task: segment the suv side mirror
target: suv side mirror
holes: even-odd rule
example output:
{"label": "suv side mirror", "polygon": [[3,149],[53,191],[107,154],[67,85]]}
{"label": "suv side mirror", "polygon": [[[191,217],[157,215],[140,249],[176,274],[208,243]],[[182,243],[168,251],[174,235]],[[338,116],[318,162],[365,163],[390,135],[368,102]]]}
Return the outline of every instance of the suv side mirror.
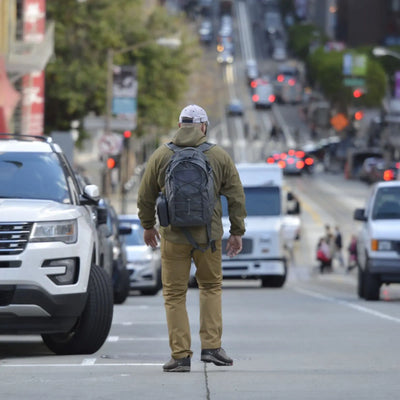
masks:
{"label": "suv side mirror", "polygon": [[367,221],[367,217],[365,215],[365,209],[361,208],[356,208],[358,209],[355,209],[353,218],[355,219],[353,220],[363,221]]}
{"label": "suv side mirror", "polygon": [[97,205],[100,199],[100,193],[97,185],[95,185],[89,184],[91,185],[86,185],[84,188],[84,192],[80,199],[81,200],[81,204],[86,205]]}

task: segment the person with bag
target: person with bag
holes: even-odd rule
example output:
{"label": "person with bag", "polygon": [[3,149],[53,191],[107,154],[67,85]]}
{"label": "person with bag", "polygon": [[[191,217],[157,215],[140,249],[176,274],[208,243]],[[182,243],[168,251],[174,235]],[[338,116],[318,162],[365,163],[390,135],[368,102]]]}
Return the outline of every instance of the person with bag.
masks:
{"label": "person with bag", "polygon": [[[200,321],[201,361],[213,363],[218,366],[229,366],[234,363],[221,346],[222,330],[222,250],[226,251],[228,256],[233,257],[240,253],[242,246],[242,237],[245,231],[244,220],[246,216],[244,191],[236,168],[233,161],[226,151],[218,146],[207,143],[208,117],[204,109],[197,105],[188,105],[180,113],[178,129],[171,142],[156,149],[148,161],[138,192],[138,214],[144,230],[144,240],[147,245],[155,248],[161,240],[162,274],[163,293],[168,329],[171,358],[163,367],[164,372],[189,372],[192,358],[190,326],[186,306],[186,297],[192,259],[196,267],[196,279],[199,287],[200,303]],[[230,221],[230,235],[227,241],[226,249],[222,249],[222,209],[220,196],[226,196]],[[156,207],[160,225],[159,232],[156,227]]]}

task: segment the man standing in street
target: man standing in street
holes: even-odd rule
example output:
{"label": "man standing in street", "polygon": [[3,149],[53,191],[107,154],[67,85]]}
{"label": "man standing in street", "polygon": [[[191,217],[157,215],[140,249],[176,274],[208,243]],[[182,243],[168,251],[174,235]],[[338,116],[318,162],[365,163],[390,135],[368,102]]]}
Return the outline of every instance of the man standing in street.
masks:
{"label": "man standing in street", "polygon": [[[161,239],[162,274],[163,292],[168,327],[171,358],[163,367],[164,372],[189,372],[192,358],[190,326],[186,308],[186,298],[192,258],[196,267],[196,274],[200,295],[200,321],[201,361],[211,362],[219,366],[228,366],[234,363],[221,346],[222,330],[222,268],[221,264],[223,227],[221,222],[222,210],[220,195],[226,196],[230,223],[230,235],[225,249],[228,256],[234,257],[242,250],[242,237],[245,231],[244,220],[246,216],[244,191],[237,170],[230,156],[221,147],[213,146],[204,152],[212,169],[215,199],[211,225],[211,237],[209,237],[205,226],[190,227],[188,231],[199,247],[194,247],[181,228],[169,225],[160,227],[160,234],[156,228],[155,205],[160,192],[165,193],[165,177],[167,168],[174,153],[168,146],[162,145],[153,153],[148,162],[139,188],[138,197],[139,218],[144,229],[144,241],[149,246],[156,247]],[[208,118],[204,109],[196,105],[189,105],[182,110],[179,119],[179,128],[171,142],[180,148],[200,146],[207,141]],[[211,240],[212,246],[207,245]]]}

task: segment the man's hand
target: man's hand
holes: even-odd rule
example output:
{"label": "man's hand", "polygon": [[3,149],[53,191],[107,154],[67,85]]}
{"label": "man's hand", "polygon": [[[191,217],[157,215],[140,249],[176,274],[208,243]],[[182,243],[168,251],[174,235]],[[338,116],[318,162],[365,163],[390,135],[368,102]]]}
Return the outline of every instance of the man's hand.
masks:
{"label": "man's hand", "polygon": [[228,240],[227,243],[226,248],[226,252],[229,257],[233,257],[240,253],[242,249],[242,237],[238,235],[231,235]]}
{"label": "man's hand", "polygon": [[145,244],[148,246],[152,246],[150,247],[155,248],[158,246],[158,240],[160,240],[160,235],[158,231],[154,227],[150,229],[144,229],[144,233],[143,235]]}

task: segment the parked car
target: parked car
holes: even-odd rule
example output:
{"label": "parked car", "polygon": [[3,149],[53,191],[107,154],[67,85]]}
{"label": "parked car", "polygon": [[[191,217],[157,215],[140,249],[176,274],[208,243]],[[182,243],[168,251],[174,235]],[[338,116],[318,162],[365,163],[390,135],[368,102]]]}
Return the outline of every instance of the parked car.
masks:
{"label": "parked car", "polygon": [[109,201],[105,199],[101,199],[99,203],[99,209],[104,208],[107,213],[107,218],[104,224],[99,225],[98,229],[101,254],[100,266],[107,264],[107,269],[111,269],[115,304],[120,304],[124,303],[129,294],[130,288],[130,275],[127,266],[127,255],[125,243],[123,236],[131,233],[131,227],[127,224],[120,224],[117,213]]}
{"label": "parked car", "polygon": [[111,327],[113,312],[113,297],[111,280],[105,270],[99,266],[98,240],[96,222],[93,218],[93,210],[99,199],[99,191],[96,185],[87,185],[81,190],[74,173],[64,153],[50,138],[8,134],[0,138],[0,197],[2,202],[0,209],[0,229],[1,233],[0,250],[1,274],[0,305],[0,334],[40,334],[47,347],[56,354],[90,354],[96,352],[105,342]]}
{"label": "parked car", "polygon": [[146,245],[143,238],[143,228],[137,215],[120,215],[119,218],[120,223],[129,224],[131,228],[131,233],[124,236],[124,238],[127,254],[127,266],[130,276],[130,289],[139,291],[144,295],[156,295],[162,287],[161,276],[161,255],[159,247],[154,249]]}
{"label": "parked car", "polygon": [[[129,273],[126,267],[126,250],[121,235],[130,233],[130,227],[120,227],[117,214],[114,208],[108,200],[101,198],[96,206],[92,210],[92,217],[96,224],[98,236],[98,241],[99,265],[105,270],[112,280],[114,297],[114,304],[121,304],[125,301],[129,294]],[[75,175],[82,190],[85,185],[90,184],[89,178],[80,171],[75,171]]]}
{"label": "parked car", "polygon": [[201,23],[201,24],[198,31],[200,39],[200,41],[206,44],[210,44],[213,40],[213,28],[212,21],[209,19],[204,19]]}
{"label": "parked car", "polygon": [[382,284],[400,283],[400,255],[399,251],[400,211],[400,181],[392,181],[390,182],[380,182],[373,185],[367,199],[365,208],[359,208],[354,211],[354,219],[362,222],[357,239],[358,281],[358,296],[367,300],[379,300],[380,294],[380,288]]}

